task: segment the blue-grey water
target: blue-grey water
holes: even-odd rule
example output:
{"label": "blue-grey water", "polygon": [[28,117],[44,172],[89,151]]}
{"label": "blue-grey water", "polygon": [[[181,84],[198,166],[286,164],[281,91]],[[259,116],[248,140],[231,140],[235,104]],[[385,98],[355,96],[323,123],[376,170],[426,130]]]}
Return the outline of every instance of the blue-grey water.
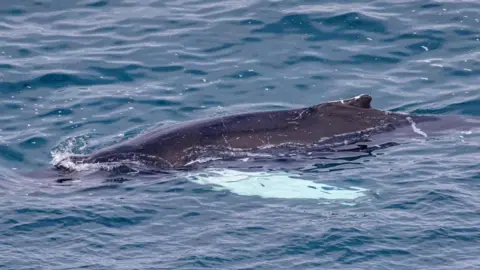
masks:
{"label": "blue-grey water", "polygon": [[[413,269],[480,269],[480,135],[477,130],[462,132],[454,130],[437,137],[416,137],[405,143],[353,158],[296,161],[296,171],[272,170],[271,175],[255,175],[260,169],[243,178],[245,182],[227,182],[236,177],[231,171],[221,171],[218,176],[189,177],[182,175],[166,178],[159,175],[131,175],[111,180],[96,176],[69,183],[58,183],[51,179],[26,173],[52,167],[52,160],[70,153],[86,153],[138,135],[154,127],[184,121],[244,111],[292,108],[369,93],[373,96],[373,106],[378,109],[480,118],[480,1],[362,0],[350,1],[214,0],[22,1],[2,0],[0,11],[0,269]],[[297,188],[298,183],[329,190],[356,187],[363,191],[360,197],[316,198],[305,189]]]}

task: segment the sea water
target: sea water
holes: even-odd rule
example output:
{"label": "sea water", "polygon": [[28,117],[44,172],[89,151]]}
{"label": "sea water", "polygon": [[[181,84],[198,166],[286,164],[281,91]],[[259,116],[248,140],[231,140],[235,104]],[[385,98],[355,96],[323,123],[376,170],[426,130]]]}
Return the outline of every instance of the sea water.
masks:
{"label": "sea water", "polygon": [[219,160],[201,164],[206,168],[195,172],[174,174],[129,172],[118,176],[88,166],[76,172],[82,176],[70,182],[28,173],[50,169],[56,159],[73,154],[85,154],[140,135],[149,130],[184,121],[247,111],[296,108],[368,93],[373,97],[372,107],[399,112],[457,116],[468,118],[480,118],[479,63],[480,35],[480,4],[476,1],[280,1],[146,0],[18,1],[3,0],[0,7],[0,269],[424,269],[480,269],[479,168],[480,135],[477,130],[453,130],[435,136],[418,125],[414,126],[428,136],[416,133],[399,145],[340,156],[279,158],[257,157],[236,166],[214,166]]}

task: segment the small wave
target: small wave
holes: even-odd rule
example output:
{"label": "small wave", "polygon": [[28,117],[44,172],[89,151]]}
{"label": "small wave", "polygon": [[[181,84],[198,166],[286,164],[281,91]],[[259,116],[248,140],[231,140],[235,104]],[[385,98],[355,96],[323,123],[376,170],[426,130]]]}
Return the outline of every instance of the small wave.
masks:
{"label": "small wave", "polygon": [[0,143],[0,156],[7,160],[11,161],[24,162],[25,158],[24,154],[23,153],[18,151],[7,145],[1,145]]}
{"label": "small wave", "polygon": [[34,136],[36,137],[31,137],[27,139],[20,143],[20,144],[24,149],[39,148],[40,148],[46,145],[47,143],[47,139],[42,137],[38,137]]}
{"label": "small wave", "polygon": [[260,76],[260,74],[259,73],[252,70],[248,70],[246,71],[241,71],[234,74],[232,74],[225,77],[227,77],[235,79],[248,79],[248,78]]}
{"label": "small wave", "polygon": [[100,84],[108,84],[113,83],[113,81],[104,79],[96,78],[88,78],[88,76],[83,76],[64,73],[50,73],[34,78],[35,79],[13,82],[0,82],[0,93],[11,93],[18,92],[24,90],[42,88],[60,88],[70,86],[88,86]]}
{"label": "small wave", "polygon": [[479,116],[480,114],[480,100],[467,100],[469,101],[465,101],[456,103],[452,103],[448,105],[441,108],[433,109],[417,109],[413,111],[414,113],[419,114],[436,114],[459,113],[465,115]]}
{"label": "small wave", "polygon": [[370,17],[365,14],[356,12],[350,12],[342,14],[325,18],[320,18],[314,19],[314,21],[321,22],[325,25],[336,26],[340,28],[337,30],[349,30],[353,29],[368,32],[372,32],[386,34],[387,32],[387,26],[380,20]]}
{"label": "small wave", "polygon": [[98,7],[103,7],[108,5],[108,1],[105,1],[102,0],[98,1],[92,1],[89,3],[85,4],[85,6],[89,7],[100,8]]}

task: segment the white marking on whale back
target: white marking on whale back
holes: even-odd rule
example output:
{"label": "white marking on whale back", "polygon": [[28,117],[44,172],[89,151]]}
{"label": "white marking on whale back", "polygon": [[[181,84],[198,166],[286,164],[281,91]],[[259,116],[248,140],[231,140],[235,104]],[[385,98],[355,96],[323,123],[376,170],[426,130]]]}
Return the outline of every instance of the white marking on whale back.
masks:
{"label": "white marking on whale back", "polygon": [[[345,99],[341,99],[339,100],[335,100],[328,102],[331,103],[340,102],[342,104],[346,104],[345,101]],[[352,98],[352,99],[356,100],[360,99],[361,95],[362,96],[367,94],[361,94],[359,95]]]}
{"label": "white marking on whale back", "polygon": [[207,157],[205,158],[198,158],[189,162],[184,165],[188,166],[196,163],[198,163],[200,164],[209,162],[217,160],[221,160],[223,158],[217,157]]}
{"label": "white marking on whale back", "polygon": [[407,117],[406,119],[408,120],[411,125],[412,128],[414,132],[423,136],[426,138],[428,138],[428,135],[420,129],[417,126],[416,128],[416,124],[411,117]]}
{"label": "white marking on whale back", "polygon": [[356,100],[360,99],[361,95],[362,96],[367,94],[361,94],[353,98]]}

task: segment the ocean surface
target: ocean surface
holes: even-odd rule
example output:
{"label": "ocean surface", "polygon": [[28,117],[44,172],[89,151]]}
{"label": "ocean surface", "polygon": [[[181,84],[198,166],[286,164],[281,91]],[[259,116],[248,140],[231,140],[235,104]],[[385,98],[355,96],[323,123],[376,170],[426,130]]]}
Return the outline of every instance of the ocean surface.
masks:
{"label": "ocean surface", "polygon": [[261,161],[265,169],[239,170],[210,167],[202,171],[175,175],[133,174],[112,178],[88,172],[95,168],[77,168],[87,175],[80,180],[62,183],[33,172],[52,168],[55,161],[72,154],[83,154],[132,138],[151,129],[184,121],[247,111],[295,108],[369,93],[375,109],[475,118],[480,118],[480,1],[360,0],[353,1],[215,0],[22,1],[2,0],[0,8],[0,269],[371,269],[480,269],[480,132],[452,130],[439,136],[413,137],[405,143],[357,156],[277,162]]}

